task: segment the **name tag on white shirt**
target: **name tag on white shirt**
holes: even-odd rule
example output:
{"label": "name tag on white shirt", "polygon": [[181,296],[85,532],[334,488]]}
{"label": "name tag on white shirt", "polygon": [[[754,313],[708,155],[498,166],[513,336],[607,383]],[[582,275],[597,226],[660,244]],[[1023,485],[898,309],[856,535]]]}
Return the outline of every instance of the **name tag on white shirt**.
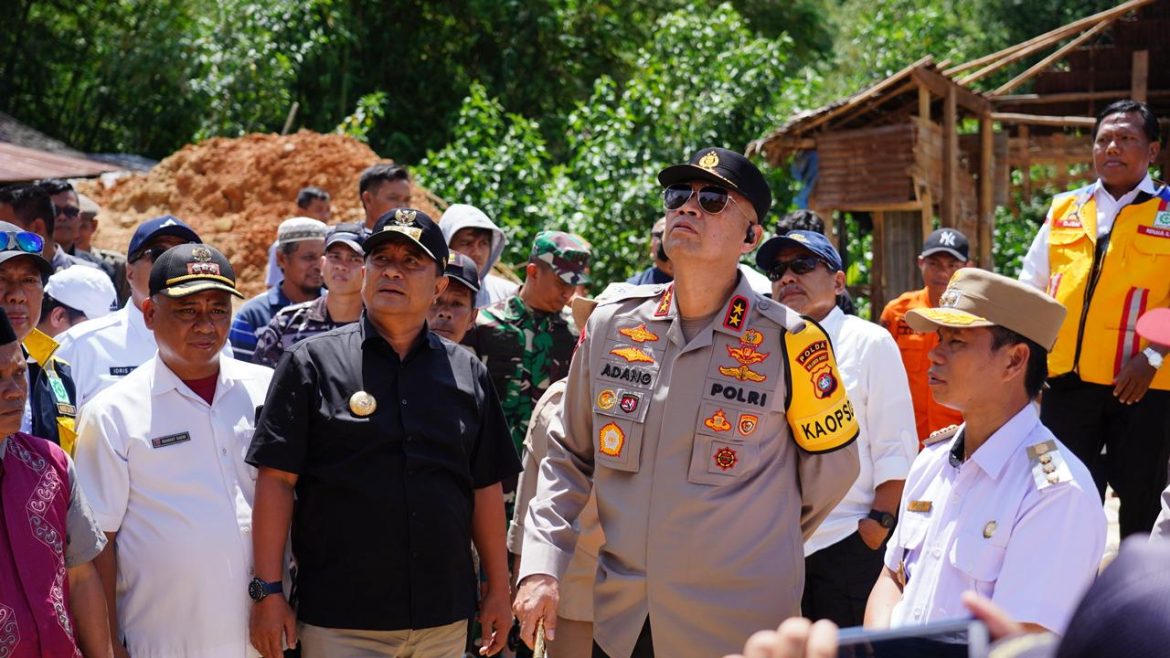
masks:
{"label": "name tag on white shirt", "polygon": [[191,439],[189,433],[184,432],[152,439],[151,442],[152,447],[156,449],[170,446],[190,441]]}

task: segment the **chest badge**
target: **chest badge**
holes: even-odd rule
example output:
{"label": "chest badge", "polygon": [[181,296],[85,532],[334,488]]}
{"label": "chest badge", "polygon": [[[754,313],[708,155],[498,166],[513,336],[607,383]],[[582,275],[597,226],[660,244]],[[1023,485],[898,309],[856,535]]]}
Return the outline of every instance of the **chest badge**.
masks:
{"label": "chest badge", "polygon": [[725,412],[721,409],[715,412],[711,417],[704,420],[704,425],[709,428],[717,432],[724,432],[730,430],[732,427],[728,421]]}
{"label": "chest badge", "polygon": [[727,447],[721,447],[714,453],[713,458],[715,465],[723,471],[727,471],[735,467],[738,462],[738,456],[734,449]]}
{"label": "chest badge", "polygon": [[630,363],[654,363],[654,359],[644,351],[636,347],[629,346],[625,347],[614,348],[610,350],[610,354],[617,356]]}
{"label": "chest badge", "polygon": [[620,456],[624,445],[625,435],[621,428],[615,423],[606,423],[600,430],[599,435],[599,449],[602,454],[615,457]]}
{"label": "chest badge", "polygon": [[996,521],[993,520],[984,525],[983,532],[983,537],[988,539],[992,537],[996,531],[998,526]]}
{"label": "chest badge", "polygon": [[636,411],[640,403],[640,396],[634,393],[625,392],[622,396],[619,405],[622,411],[628,414],[630,414]]}
{"label": "chest badge", "polygon": [[349,407],[352,413],[359,417],[366,417],[372,414],[376,409],[376,400],[372,395],[364,391],[358,391],[351,396],[349,400]]}
{"label": "chest badge", "polygon": [[659,341],[659,336],[648,329],[645,322],[632,327],[628,327],[619,329],[619,333],[632,341],[638,343]]}
{"label": "chest badge", "polygon": [[750,366],[761,363],[770,357],[770,353],[757,351],[763,340],[763,336],[758,330],[748,329],[740,338],[740,347],[727,346],[728,355],[741,365],[737,367],[720,366],[719,370],[720,374],[742,381],[761,382],[766,381],[767,376],[751,369]]}
{"label": "chest badge", "polygon": [[910,500],[907,505],[907,510],[911,512],[928,513],[932,510],[932,501],[928,500]]}
{"label": "chest badge", "polygon": [[731,299],[723,321],[723,326],[728,329],[737,330],[741,328],[743,324],[749,308],[749,303],[747,299],[741,295],[737,295]]}
{"label": "chest badge", "polygon": [[739,419],[737,428],[740,435],[745,436],[750,436],[757,429],[759,420],[757,415],[749,414],[742,414]]}

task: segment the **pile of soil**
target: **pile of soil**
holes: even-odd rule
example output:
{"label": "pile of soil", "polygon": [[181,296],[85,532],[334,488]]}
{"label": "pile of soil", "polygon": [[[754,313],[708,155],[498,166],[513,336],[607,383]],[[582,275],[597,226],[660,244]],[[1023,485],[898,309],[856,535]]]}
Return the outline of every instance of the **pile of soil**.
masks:
{"label": "pile of soil", "polygon": [[[143,220],[170,213],[191,224],[204,241],[223,251],[235,268],[241,290],[250,297],[263,291],[268,246],[274,241],[278,224],[285,219],[302,214],[294,202],[300,188],[315,185],[332,195],[333,223],[365,221],[357,189],[360,173],[369,166],[385,160],[361,142],[348,137],[303,130],[291,135],[250,134],[239,138],[216,138],[185,147],[162,161],[148,173],[121,177],[112,182],[84,181],[77,187],[103,207],[94,241],[98,247],[125,252],[134,228]],[[439,219],[443,202],[418,186],[413,187],[411,205]]]}

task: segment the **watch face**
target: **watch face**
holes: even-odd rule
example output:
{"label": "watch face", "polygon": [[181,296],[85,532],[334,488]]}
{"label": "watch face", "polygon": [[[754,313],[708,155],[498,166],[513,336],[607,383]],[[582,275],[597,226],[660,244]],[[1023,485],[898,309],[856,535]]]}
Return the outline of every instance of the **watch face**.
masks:
{"label": "watch face", "polygon": [[249,583],[248,590],[250,598],[254,601],[261,601],[266,595],[266,594],[262,585],[258,580],[254,580]]}
{"label": "watch face", "polygon": [[895,518],[892,514],[884,513],[879,523],[884,528],[888,529],[894,527],[895,523]]}

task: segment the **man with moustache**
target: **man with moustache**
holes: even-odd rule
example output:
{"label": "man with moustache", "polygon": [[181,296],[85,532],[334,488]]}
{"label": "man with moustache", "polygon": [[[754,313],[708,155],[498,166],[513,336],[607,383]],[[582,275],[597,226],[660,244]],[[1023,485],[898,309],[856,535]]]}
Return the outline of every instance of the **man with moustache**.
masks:
{"label": "man with moustache", "polygon": [[625,294],[596,308],[573,358],[562,408],[564,437],[551,436],[527,519],[515,609],[525,641],[532,645],[539,621],[555,642],[559,587],[577,541],[576,519],[593,491],[605,539],[600,551],[594,593],[594,656],[678,657],[722,655],[736,649],[751,632],[799,611],[804,569],[802,544],[846,493],[858,474],[857,427],[826,333],[787,308],[755,292],[736,264],[760,242],[759,220],[771,206],[771,195],[762,173],[742,155],[722,148],[703,148],[688,161],[659,172],[667,218],[663,244],[675,267],[673,284],[632,286]]}
{"label": "man with moustache", "polygon": [[890,335],[877,325],[844,313],[836,304],[846,285],[840,255],[822,233],[795,229],[765,242],[756,255],[758,265],[773,281],[773,299],[819,324],[827,333],[834,348],[843,383],[861,427],[857,443],[861,472],[843,501],[829,515],[805,545],[806,578],[801,610],[803,615],[813,620],[827,618],[842,627],[862,625],[869,592],[882,570],[882,548],[896,522],[903,484],[918,450],[910,392],[898,349]]}
{"label": "man with moustache", "polygon": [[479,289],[478,265],[471,258],[455,251],[450,251],[450,259],[444,271],[450,283],[431,306],[427,316],[428,327],[435,333],[455,343],[461,343],[466,334],[474,325],[478,312],[475,306],[475,302]]}
{"label": "man with moustache", "polygon": [[76,458],[80,483],[92,502],[97,520],[109,541],[96,562],[104,584],[117,653],[122,656],[185,656],[204,658],[238,658],[251,655],[247,633],[248,598],[245,589],[251,569],[251,512],[256,472],[242,459],[252,436],[256,408],[263,403],[272,370],[223,356],[234,297],[240,297],[231,265],[217,249],[201,244],[182,244],[155,258],[149,279],[149,295],[143,302],[144,321],[156,338],[158,353],[89,402],[82,412]]}
{"label": "man with moustache", "polygon": [[4,243],[0,250],[0,302],[23,348],[28,365],[26,372],[27,394],[20,431],[58,443],[67,453],[72,453],[76,432],[76,390],[69,364],[58,356],[58,342],[36,329],[44,298],[44,287],[53,271],[48,261],[41,255],[44,244],[40,235],[0,221],[0,238]]}
{"label": "man with moustache", "polygon": [[307,338],[355,321],[360,317],[362,306],[361,296],[362,268],[364,260],[363,242],[370,233],[362,224],[341,224],[330,229],[325,238],[325,249],[321,268],[326,291],[315,300],[282,308],[258,335],[253,362],[274,368],[282,355],[294,344]]}
{"label": "man with moustache", "polygon": [[[300,643],[304,657],[363,655],[445,658],[462,655],[479,588],[470,552],[473,540],[487,580],[478,618],[484,631],[481,654],[492,655],[503,647],[511,621],[501,481],[518,473],[519,465],[488,372],[473,354],[428,330],[427,311],[450,283],[444,272],[449,253],[441,231],[424,212],[403,207],[382,215],[364,244],[366,255],[362,293],[366,311],[359,321],[294,345],[278,365],[247,460],[259,468],[254,524],[256,602],[251,615],[251,642],[265,656],[279,656],[283,645]],[[295,615],[281,589],[290,525],[298,596]]]}

